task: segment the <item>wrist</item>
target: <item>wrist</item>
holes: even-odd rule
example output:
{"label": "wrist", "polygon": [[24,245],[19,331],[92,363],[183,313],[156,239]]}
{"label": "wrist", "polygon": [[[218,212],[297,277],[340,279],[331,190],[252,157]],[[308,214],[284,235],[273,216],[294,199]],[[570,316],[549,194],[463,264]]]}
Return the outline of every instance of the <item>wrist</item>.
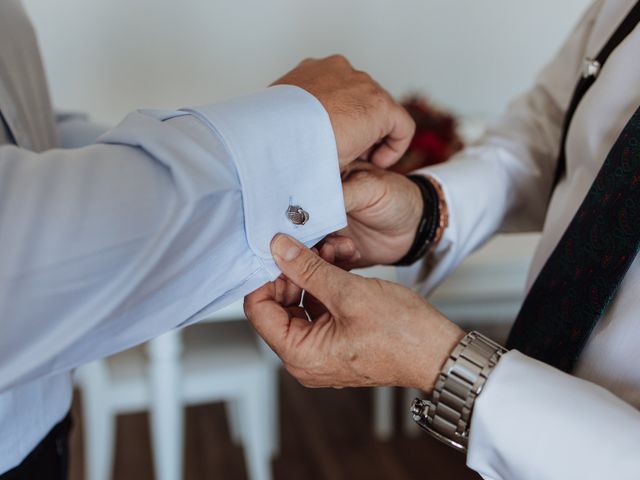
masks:
{"label": "wrist", "polygon": [[434,342],[432,355],[432,359],[430,363],[430,368],[421,380],[418,388],[426,393],[430,394],[433,390],[439,375],[442,370],[444,365],[452,352],[464,337],[466,333],[459,327],[450,321],[447,325],[443,326],[439,335],[434,336]]}
{"label": "wrist", "polygon": [[420,427],[444,443],[462,452],[467,450],[472,412],[477,398],[481,393],[488,378],[502,356],[507,350],[495,342],[475,331],[464,336],[455,347],[447,359],[430,394],[428,399],[415,398],[411,406],[411,414]]}
{"label": "wrist", "polygon": [[[418,389],[428,394],[432,392],[439,375],[444,365],[451,353],[464,337],[465,333],[461,328],[436,311],[430,311],[427,318],[421,321],[421,332],[415,335],[415,347],[412,351],[406,350],[408,355],[406,371],[408,375],[404,386]],[[436,315],[439,325],[434,327],[434,315]]]}
{"label": "wrist", "polygon": [[406,256],[411,248],[416,237],[425,206],[422,192],[420,187],[408,177],[403,177],[403,180],[406,185],[405,187],[408,194],[409,199],[408,203],[409,207],[406,211],[407,217],[405,217],[403,229],[407,235],[407,239],[403,246],[401,254],[398,258],[398,262],[402,258]]}
{"label": "wrist", "polygon": [[410,265],[421,259],[427,252],[441,237],[447,221],[446,207],[443,208],[443,203],[441,199],[441,190],[435,181],[427,177],[419,175],[411,175],[407,177],[420,191],[422,203],[421,213],[417,225],[413,241],[410,247],[404,256],[394,264],[398,266],[405,266]]}

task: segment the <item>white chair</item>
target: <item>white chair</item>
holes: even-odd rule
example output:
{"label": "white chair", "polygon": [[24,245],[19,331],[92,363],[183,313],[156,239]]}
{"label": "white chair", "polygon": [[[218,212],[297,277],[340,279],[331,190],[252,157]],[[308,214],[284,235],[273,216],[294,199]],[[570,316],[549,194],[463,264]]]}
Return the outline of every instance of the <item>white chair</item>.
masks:
{"label": "white chair", "polygon": [[111,476],[115,436],[115,419],[117,414],[149,410],[155,477],[160,480],[177,480],[182,477],[183,419],[184,406],[215,401],[224,401],[227,408],[230,431],[234,440],[244,446],[248,477],[253,480],[269,480],[271,476],[270,460],[278,449],[277,386],[277,365],[246,321],[218,321],[191,326],[181,331],[173,331],[148,343],[147,351],[141,346],[83,367],[78,371],[77,380],[83,399],[83,420],[85,431],[86,480],[108,480]]}

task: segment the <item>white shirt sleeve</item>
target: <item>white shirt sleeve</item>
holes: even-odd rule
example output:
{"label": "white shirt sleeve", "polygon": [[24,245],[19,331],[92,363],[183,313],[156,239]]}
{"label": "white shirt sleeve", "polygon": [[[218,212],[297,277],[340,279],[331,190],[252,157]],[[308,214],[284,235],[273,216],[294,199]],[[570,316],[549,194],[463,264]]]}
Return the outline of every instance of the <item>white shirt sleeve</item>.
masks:
{"label": "white shirt sleeve", "polygon": [[421,293],[428,294],[468,255],[483,244],[498,231],[537,231],[541,229],[547,209],[561,137],[563,119],[581,70],[585,49],[603,1],[597,0],[590,7],[555,57],[541,72],[530,90],[510,104],[506,112],[490,125],[482,138],[443,164],[419,170],[415,173],[433,176],[443,187],[449,211],[449,224],[437,248],[422,261],[411,266],[398,269],[399,281],[412,286],[419,284]]}
{"label": "white shirt sleeve", "polygon": [[[143,111],[133,113],[94,144],[85,148],[53,150],[38,154],[8,145],[0,148],[0,391],[34,378],[69,369],[144,341],[169,329],[195,321],[236,300],[280,274],[268,250],[271,239],[277,231],[290,234],[310,245],[346,224],[335,141],[328,114],[314,97],[297,87],[281,86],[231,101],[173,112]],[[285,213],[290,204],[299,205],[310,214],[306,225],[290,224]]]}
{"label": "white shirt sleeve", "polygon": [[511,351],[502,357],[475,403],[471,424],[467,465],[481,474],[487,480],[564,480],[568,479],[595,480],[610,478],[618,480],[637,479],[640,471],[640,412],[599,386],[569,375],[515,351]]}

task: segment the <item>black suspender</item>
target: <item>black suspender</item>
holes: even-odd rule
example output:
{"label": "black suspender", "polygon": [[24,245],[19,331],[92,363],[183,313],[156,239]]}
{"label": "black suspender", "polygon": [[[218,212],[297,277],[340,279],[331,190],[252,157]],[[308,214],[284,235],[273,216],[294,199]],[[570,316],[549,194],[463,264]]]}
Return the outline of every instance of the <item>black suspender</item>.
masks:
{"label": "black suspender", "polygon": [[574,114],[582,98],[595,81],[597,76],[598,70],[602,68],[611,53],[628,35],[636,26],[640,21],[640,0],[632,8],[601,50],[598,54],[595,59],[585,59],[585,66],[582,76],[577,84],[565,115],[560,147],[552,191],[565,173],[566,169],[566,158],[565,151],[567,134]]}

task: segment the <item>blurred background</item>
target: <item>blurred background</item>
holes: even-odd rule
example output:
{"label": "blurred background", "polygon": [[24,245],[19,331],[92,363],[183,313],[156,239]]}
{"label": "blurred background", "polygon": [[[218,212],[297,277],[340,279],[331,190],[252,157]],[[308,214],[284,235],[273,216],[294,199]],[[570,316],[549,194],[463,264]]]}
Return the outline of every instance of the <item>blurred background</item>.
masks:
{"label": "blurred background", "polygon": [[[263,88],[304,58],[343,53],[358,68],[367,71],[398,98],[414,93],[425,96],[457,117],[461,137],[468,142],[481,133],[484,122],[503,111],[509,99],[528,88],[540,67],[552,56],[589,2],[585,0],[539,0],[532,2],[505,0],[328,0],[320,1],[288,0],[23,0],[36,26],[56,109],[86,112],[96,121],[112,126],[137,107],[172,108],[206,103]],[[479,478],[464,468],[464,458],[418,433],[407,419],[408,399],[415,393],[388,389],[340,391],[305,390],[278,369],[278,364],[247,327],[236,304],[205,323],[183,332],[174,332],[149,344],[86,367],[78,372],[72,466],[72,479],[255,479],[446,479]],[[501,337],[517,311],[536,234],[498,237],[466,261],[430,300],[467,328],[477,328]],[[394,279],[393,269],[378,269],[362,273]]]}

